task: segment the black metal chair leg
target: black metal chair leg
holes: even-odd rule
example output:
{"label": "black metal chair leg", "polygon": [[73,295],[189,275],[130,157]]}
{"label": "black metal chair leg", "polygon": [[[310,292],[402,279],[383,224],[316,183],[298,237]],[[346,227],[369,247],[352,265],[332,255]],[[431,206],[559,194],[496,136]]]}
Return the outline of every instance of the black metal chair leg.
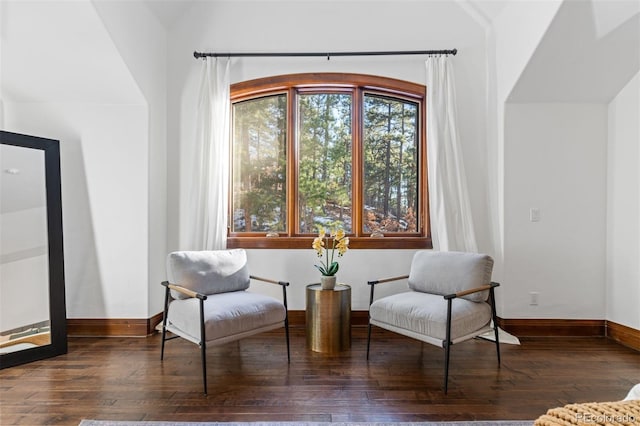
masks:
{"label": "black metal chair leg", "polygon": [[286,288],[290,283],[281,281],[279,283],[282,287],[283,298],[283,302],[285,311],[285,319],[284,319],[286,338],[288,363],[290,363],[290,345],[289,328],[288,309],[288,305]]}
{"label": "black metal chair leg", "polygon": [[368,324],[368,329],[367,346],[366,359],[369,360],[370,345],[371,335],[371,323]]}
{"label": "black metal chair leg", "polygon": [[498,366],[502,365],[501,364],[500,348],[499,343],[499,336],[498,327],[496,324],[494,327],[495,337],[495,341],[497,354]]}
{"label": "black metal chair leg", "polygon": [[164,353],[166,337],[166,328],[163,324],[162,333],[161,352],[161,361],[162,361],[164,357]]}
{"label": "black metal chair leg", "polygon": [[201,358],[202,366],[203,380],[203,384],[204,394],[207,395],[207,386],[206,365],[206,344],[203,343],[199,346],[201,346]]}
{"label": "black metal chair leg", "polygon": [[368,336],[367,339],[367,348],[366,359],[369,360],[370,347],[371,333],[371,318],[370,309],[374,299],[375,284],[379,283],[377,282],[379,281],[368,281],[368,285],[370,285],[370,290],[369,311]]}
{"label": "black metal chair leg", "polygon": [[161,361],[163,360],[164,354],[165,345],[166,337],[166,331],[167,319],[169,299],[170,291],[168,287],[167,287],[165,291],[165,300],[164,305],[163,322],[162,331],[161,354]]}
{"label": "black metal chair leg", "polygon": [[206,337],[204,321],[204,300],[199,298],[200,312],[200,320],[201,340],[199,344],[201,348],[201,358],[203,378],[204,394],[207,395],[207,387],[206,364]]}
{"label": "black metal chair leg", "polygon": [[492,314],[494,329],[495,340],[497,355],[498,362],[498,366],[500,366],[501,362],[500,350],[499,343],[499,333],[497,321],[497,317],[495,300],[495,296],[494,287],[490,288],[490,298],[491,302]]}
{"label": "black metal chair leg", "polygon": [[452,299],[450,298],[446,300],[448,301],[447,310],[446,337],[446,341],[444,342],[445,356],[445,367],[444,388],[444,392],[446,396],[448,389],[448,377],[450,356],[451,338],[451,327],[452,305]]}
{"label": "black metal chair leg", "polygon": [[287,351],[288,363],[290,363],[290,341],[289,330],[289,326],[288,315],[285,319],[285,329],[286,337]]}
{"label": "black metal chair leg", "polygon": [[447,341],[445,345],[445,367],[444,388],[444,392],[446,396],[448,389],[448,374],[449,370],[450,348],[450,342]]}

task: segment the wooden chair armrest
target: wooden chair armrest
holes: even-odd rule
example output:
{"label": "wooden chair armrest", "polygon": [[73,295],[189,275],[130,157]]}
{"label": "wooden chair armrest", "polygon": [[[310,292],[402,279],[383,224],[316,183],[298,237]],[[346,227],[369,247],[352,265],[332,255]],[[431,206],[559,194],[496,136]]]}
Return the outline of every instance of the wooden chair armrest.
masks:
{"label": "wooden chair armrest", "polygon": [[272,284],[279,285],[282,287],[283,298],[283,302],[285,307],[285,311],[287,312],[287,316],[285,320],[287,323],[288,319],[288,311],[287,292],[286,288],[289,286],[289,282],[279,281],[263,278],[252,275],[250,275],[250,279],[253,279]]}
{"label": "wooden chair armrest", "polygon": [[451,299],[483,291],[489,290],[496,287],[500,285],[499,283],[493,282],[492,283],[482,286],[466,290],[461,291],[453,294],[446,295],[445,294],[444,299]]}
{"label": "wooden chair armrest", "polygon": [[373,302],[374,298],[374,293],[375,285],[390,282],[397,281],[403,279],[405,279],[409,277],[409,275],[403,275],[401,276],[400,276],[388,278],[377,280],[368,281],[367,284],[371,286],[370,295],[369,305],[370,307]]}
{"label": "wooden chair armrest", "polygon": [[250,275],[250,278],[268,283],[279,285],[285,287],[289,286],[289,282],[279,281],[269,279],[265,278],[258,277],[253,275]]}
{"label": "wooden chair armrest", "polygon": [[373,285],[380,284],[388,282],[397,281],[402,279],[406,279],[410,276],[408,275],[402,275],[404,276],[393,277],[384,279],[368,281],[367,284],[369,285]]}
{"label": "wooden chair armrest", "polygon": [[189,297],[193,298],[197,298],[203,300],[207,300],[207,296],[188,289],[175,284],[172,284],[166,281],[165,280],[162,284],[162,285],[172,290],[174,290]]}

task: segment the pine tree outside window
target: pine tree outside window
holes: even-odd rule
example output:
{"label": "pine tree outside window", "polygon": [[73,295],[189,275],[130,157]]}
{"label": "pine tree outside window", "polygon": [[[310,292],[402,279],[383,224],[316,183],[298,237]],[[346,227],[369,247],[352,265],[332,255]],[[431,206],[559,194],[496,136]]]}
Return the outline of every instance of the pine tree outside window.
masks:
{"label": "pine tree outside window", "polygon": [[422,85],[380,77],[352,74],[296,74],[237,83],[231,87],[232,117],[232,171],[228,247],[261,248],[309,248],[320,226],[326,229],[343,229],[350,238],[350,248],[431,248],[428,219],[424,95],[426,89]]}

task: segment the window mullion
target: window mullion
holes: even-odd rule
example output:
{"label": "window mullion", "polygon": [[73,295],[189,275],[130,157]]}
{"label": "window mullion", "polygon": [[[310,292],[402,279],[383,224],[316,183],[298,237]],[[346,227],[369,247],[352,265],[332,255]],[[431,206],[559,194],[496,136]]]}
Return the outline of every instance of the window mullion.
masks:
{"label": "window mullion", "polygon": [[357,236],[361,236],[363,230],[362,226],[363,204],[363,158],[362,160],[363,150],[362,141],[363,137],[362,114],[363,109],[362,104],[362,89],[357,89],[353,91],[352,113],[352,200],[352,222],[353,220],[352,232]]}
{"label": "window mullion", "polygon": [[287,218],[288,222],[287,231],[288,236],[293,236],[298,234],[298,220],[297,197],[298,163],[299,153],[297,147],[297,113],[296,115],[297,101],[296,90],[290,87],[288,91],[287,110],[287,147],[288,151],[287,162]]}
{"label": "window mullion", "polygon": [[420,226],[418,230],[422,236],[431,239],[430,230],[429,204],[428,169],[426,130],[426,101],[419,106],[419,130],[420,140],[418,157],[420,186],[419,187],[419,196],[423,198],[419,201],[420,209]]}

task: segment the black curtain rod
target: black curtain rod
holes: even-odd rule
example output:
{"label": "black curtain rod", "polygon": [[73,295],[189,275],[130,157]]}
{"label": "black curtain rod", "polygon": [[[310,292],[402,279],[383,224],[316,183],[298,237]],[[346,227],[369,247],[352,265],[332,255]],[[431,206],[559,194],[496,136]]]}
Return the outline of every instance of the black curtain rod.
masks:
{"label": "black curtain rod", "polygon": [[457,55],[457,48],[450,50],[432,50],[410,51],[372,51],[350,52],[294,52],[264,53],[253,52],[245,53],[206,53],[194,51],[194,58],[217,57],[327,57],[328,59],[333,56],[335,57],[344,56],[379,56],[402,55]]}

